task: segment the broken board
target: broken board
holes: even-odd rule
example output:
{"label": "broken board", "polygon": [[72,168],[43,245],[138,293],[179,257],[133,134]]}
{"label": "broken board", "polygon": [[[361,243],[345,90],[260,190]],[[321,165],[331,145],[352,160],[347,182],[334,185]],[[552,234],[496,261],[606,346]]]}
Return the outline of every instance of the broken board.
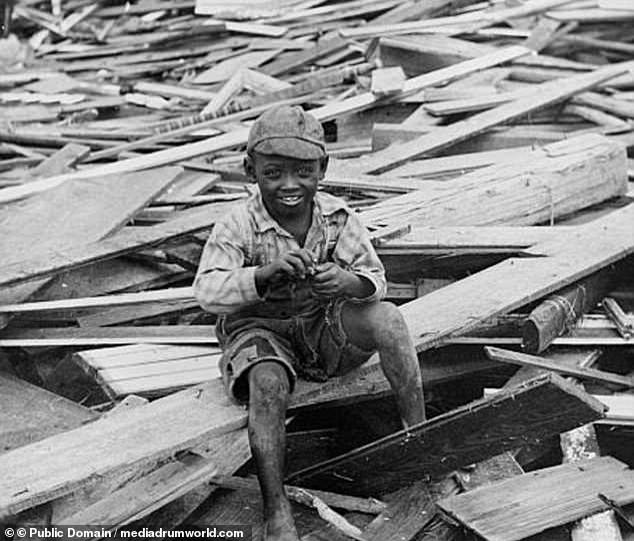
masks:
{"label": "broken board", "polygon": [[555,374],[535,378],[516,388],[503,391],[495,396],[473,402],[420,424],[334,458],[303,470],[293,475],[288,481],[295,483],[325,483],[345,494],[385,493],[399,487],[404,479],[414,480],[429,474],[440,474],[484,459],[521,445],[535,442],[602,417],[604,405]]}

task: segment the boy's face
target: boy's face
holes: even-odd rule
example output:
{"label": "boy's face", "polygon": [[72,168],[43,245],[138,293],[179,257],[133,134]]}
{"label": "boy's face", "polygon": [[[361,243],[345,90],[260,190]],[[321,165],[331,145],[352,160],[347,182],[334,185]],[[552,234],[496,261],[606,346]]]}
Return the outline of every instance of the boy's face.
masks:
{"label": "boy's face", "polygon": [[319,182],[324,176],[328,158],[310,160],[300,159],[283,156],[254,153],[245,158],[245,169],[248,175],[256,180],[259,186],[265,206],[274,219],[300,218],[312,213],[312,204]]}

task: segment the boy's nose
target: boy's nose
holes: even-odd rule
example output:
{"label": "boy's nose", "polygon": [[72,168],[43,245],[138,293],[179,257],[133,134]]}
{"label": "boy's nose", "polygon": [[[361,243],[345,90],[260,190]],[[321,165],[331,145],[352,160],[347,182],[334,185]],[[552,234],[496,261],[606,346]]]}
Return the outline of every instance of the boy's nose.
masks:
{"label": "boy's nose", "polygon": [[283,175],[282,182],[282,187],[285,188],[295,188],[297,185],[297,179],[295,175],[291,172],[287,172]]}

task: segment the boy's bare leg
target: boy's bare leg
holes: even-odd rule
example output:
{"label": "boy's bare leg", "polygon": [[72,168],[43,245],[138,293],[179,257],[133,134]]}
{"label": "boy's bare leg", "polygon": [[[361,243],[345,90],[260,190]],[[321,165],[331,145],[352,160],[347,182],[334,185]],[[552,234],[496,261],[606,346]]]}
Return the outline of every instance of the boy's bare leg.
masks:
{"label": "boy's bare leg", "polygon": [[288,401],[290,385],[286,370],[280,364],[273,362],[262,362],[253,367],[249,373],[249,415],[248,430],[251,449],[256,465],[262,494],[264,511],[264,541],[299,541],[292,515],[291,508],[283,487],[283,474],[285,450],[285,417]]}
{"label": "boy's bare leg", "polygon": [[376,349],[379,353],[382,369],[394,393],[401,418],[406,428],[425,421],[425,411],[421,372],[412,338],[402,315],[396,306],[386,301],[367,304],[345,303],[342,312],[342,322],[348,338],[352,343],[365,350]]}

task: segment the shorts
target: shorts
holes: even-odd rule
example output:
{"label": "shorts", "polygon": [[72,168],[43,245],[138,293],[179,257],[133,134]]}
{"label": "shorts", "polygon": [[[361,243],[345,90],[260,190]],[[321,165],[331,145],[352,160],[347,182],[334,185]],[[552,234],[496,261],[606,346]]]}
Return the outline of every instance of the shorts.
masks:
{"label": "shorts", "polygon": [[224,385],[228,395],[240,404],[248,404],[249,394],[248,371],[259,362],[270,361],[279,363],[286,369],[292,392],[298,377],[314,381],[326,381],[329,377],[342,375],[365,363],[374,352],[361,349],[350,342],[344,330],[341,318],[341,312],[346,300],[339,299],[310,313],[280,319],[260,317],[245,317],[232,321],[230,317],[222,317],[217,324],[217,335],[223,350],[219,365]]}

